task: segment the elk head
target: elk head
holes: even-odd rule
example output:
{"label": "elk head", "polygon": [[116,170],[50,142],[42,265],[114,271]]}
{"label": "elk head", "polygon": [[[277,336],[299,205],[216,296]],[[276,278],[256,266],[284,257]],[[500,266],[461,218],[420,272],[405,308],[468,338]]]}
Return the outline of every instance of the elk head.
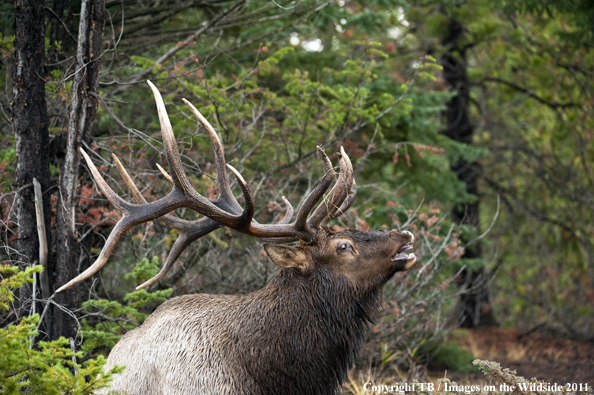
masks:
{"label": "elk head", "polygon": [[[158,165],[163,175],[173,183],[173,190],[166,196],[148,204],[116,156],[112,154],[120,174],[133,194],[136,204],[129,203],[120,198],[107,184],[87,154],[81,149],[82,154],[99,187],[112,204],[123,214],[112,231],[97,260],[89,268],[56,291],[60,292],[86,279],[98,271],[106,262],[120,237],[133,226],[159,218],[168,226],[179,230],[179,236],[161,270],[156,276],[136,288],[142,288],[152,284],[163,278],[186,247],[199,238],[222,226],[275,243],[265,245],[266,252],[277,265],[307,275],[320,268],[346,280],[358,289],[368,289],[382,286],[396,271],[407,270],[415,263],[415,255],[405,253],[412,249],[413,235],[409,232],[388,231],[364,232],[353,230],[334,232],[325,224],[344,213],[353,203],[357,190],[350,159],[341,146],[338,157],[340,170],[338,177],[330,193],[326,194],[335,176],[332,164],[322,149],[318,146],[318,153],[324,169],[324,176],[316,187],[301,202],[294,221],[290,222],[294,213],[293,206],[282,196],[288,210],[283,219],[277,224],[260,224],[253,219],[255,208],[251,192],[246,182],[236,169],[225,163],[224,150],[219,138],[211,125],[190,102],[183,100],[209,134],[215,154],[215,163],[220,196],[215,200],[205,198],[195,190],[186,176],[163,100],[157,88],[148,80],[155,97],[165,150],[171,173],[167,173]],[[234,174],[242,191],[246,207],[241,207],[232,193],[227,180],[227,168]],[[166,214],[179,207],[186,207],[204,215],[196,221],[188,221]],[[296,241],[300,244],[291,246],[278,245]]]}
{"label": "elk head", "polygon": [[316,242],[309,244],[301,243],[296,246],[282,246],[274,244],[268,244],[264,245],[266,251],[271,260],[281,267],[286,268],[294,268],[304,275],[310,274],[320,266],[324,266],[336,276],[346,279],[351,286],[363,290],[380,288],[398,271],[408,270],[416,261],[415,255],[405,253],[413,248],[414,235],[407,231],[400,232],[384,230],[372,232],[365,232],[350,229],[334,233],[330,228],[323,228],[318,231]]}

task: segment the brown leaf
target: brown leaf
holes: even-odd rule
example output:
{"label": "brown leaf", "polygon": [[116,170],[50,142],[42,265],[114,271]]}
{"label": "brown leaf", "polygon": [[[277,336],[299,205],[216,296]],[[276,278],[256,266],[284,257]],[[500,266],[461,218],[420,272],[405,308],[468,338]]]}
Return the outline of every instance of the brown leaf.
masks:
{"label": "brown leaf", "polygon": [[80,206],[85,206],[90,204],[93,202],[90,198],[94,196],[95,194],[95,187],[96,186],[92,185],[90,187],[83,185],[81,189],[79,203]]}
{"label": "brown leaf", "polygon": [[345,230],[345,228],[337,224],[336,224],[332,226],[332,230],[336,232],[340,232],[344,230]]}
{"label": "brown leaf", "polygon": [[405,157],[407,165],[409,168],[412,167],[411,159],[409,154],[407,153],[405,153]]}
{"label": "brown leaf", "polygon": [[283,212],[282,208],[279,203],[278,203],[274,201],[269,201],[267,205],[267,209],[269,213],[276,212]]}
{"label": "brown leaf", "polygon": [[399,156],[399,152],[395,152],[392,158],[392,161],[394,165],[396,165],[398,161]]}
{"label": "brown leaf", "polygon": [[207,195],[209,199],[214,200],[216,199],[216,188],[213,186],[209,186],[207,189]]}
{"label": "brown leaf", "polygon": [[400,314],[400,310],[397,306],[393,308],[392,312],[395,317],[398,317]]}
{"label": "brown leaf", "polygon": [[395,216],[391,217],[392,224],[396,227],[399,227],[400,223],[397,217],[398,216]]}
{"label": "brown leaf", "polygon": [[369,224],[363,219],[361,218],[357,218],[357,223],[360,229],[361,230],[366,232],[370,230],[371,228]]}
{"label": "brown leaf", "polygon": [[439,221],[439,217],[438,217],[435,215],[433,215],[433,216],[429,218],[425,221],[428,227],[430,227],[434,225],[435,223]]}

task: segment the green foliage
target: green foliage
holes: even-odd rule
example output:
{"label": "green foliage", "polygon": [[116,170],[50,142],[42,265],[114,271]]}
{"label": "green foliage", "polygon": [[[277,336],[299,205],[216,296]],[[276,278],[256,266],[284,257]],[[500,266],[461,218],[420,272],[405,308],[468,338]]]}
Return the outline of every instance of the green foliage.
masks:
{"label": "green foliage", "polygon": [[479,370],[473,365],[474,358],[471,352],[453,343],[448,343],[440,348],[433,359],[433,363],[443,366],[449,371],[456,371],[466,373],[468,373]]}
{"label": "green foliage", "polygon": [[11,307],[8,305],[14,301],[14,289],[22,287],[27,282],[31,283],[33,281],[32,277],[33,273],[42,272],[42,266],[28,267],[23,271],[20,271],[18,267],[2,264],[0,267],[0,274],[2,278],[0,281],[0,310],[7,310]]}
{"label": "green foliage", "polygon": [[555,29],[555,33],[561,38],[576,43],[586,43],[594,38],[594,8],[589,0],[558,1],[552,0],[524,0],[520,1],[498,0],[495,3],[509,14],[530,14],[539,16],[549,19],[556,19],[567,18],[570,23],[561,28]]}
{"label": "green foliage", "polygon": [[14,48],[14,42],[15,36],[13,35],[5,35],[0,33],[0,54],[4,56],[9,54]]}
{"label": "green foliage", "polygon": [[[550,326],[562,331],[569,327],[586,335],[593,327],[586,317],[594,312],[588,291],[593,288],[592,259],[594,248],[592,240],[594,218],[591,163],[594,159],[592,140],[592,74],[585,70],[593,61],[592,42],[594,5],[588,1],[523,0],[490,2],[468,1],[463,4],[413,1],[405,16],[416,28],[410,40],[427,40],[435,43],[434,56],[439,57],[446,49],[439,46],[447,37],[450,21],[459,21],[464,31],[460,39],[468,68],[471,116],[474,121],[473,149],[446,143],[432,144],[444,148],[450,164],[458,157],[480,162],[481,226],[492,231],[481,240],[484,261],[457,261],[475,267],[496,257],[501,269],[494,283],[496,314],[508,325],[530,327],[547,321]],[[452,177],[441,171],[436,180],[432,178],[432,161],[416,162],[413,154],[406,162],[411,164],[410,174],[418,167],[437,185],[442,186],[445,198],[438,196],[440,189],[424,188],[425,196],[451,202],[453,194],[463,203],[473,199],[462,190],[440,183]]]}
{"label": "green foliage", "polygon": [[7,148],[9,149],[0,150],[0,163],[5,162],[13,163],[16,159],[16,149],[14,148]]}
{"label": "green foliage", "polygon": [[161,68],[161,65],[160,65],[153,60],[142,56],[132,56],[131,59],[141,68],[149,68],[151,69],[153,73],[157,73]]}
{"label": "green foliage", "polygon": [[[23,393],[46,394],[90,394],[94,391],[107,386],[111,380],[113,374],[121,372],[122,368],[116,367],[108,372],[102,371],[106,359],[102,356],[86,360],[82,363],[77,362],[86,356],[83,351],[76,352],[71,349],[69,340],[64,338],[49,342],[42,341],[34,345],[33,340],[38,334],[36,327],[39,322],[39,315],[35,314],[29,317],[24,317],[19,321],[4,328],[0,328],[0,394],[18,394]],[[43,271],[41,266],[30,267],[21,272],[15,267],[0,265],[0,310],[8,310],[14,299],[13,292],[27,282],[33,282],[32,275]]]}
{"label": "green foliage", "polygon": [[143,258],[138,264],[136,264],[131,272],[126,274],[124,278],[133,278],[136,284],[140,284],[148,280],[158,273],[159,267],[158,268],[159,261],[157,257],[153,257],[153,258],[150,262],[147,258]]}
{"label": "green foliage", "polygon": [[125,301],[127,301],[129,306],[137,309],[145,306],[152,302],[162,302],[166,300],[172,294],[172,289],[161,290],[148,293],[145,289],[140,289],[129,294],[125,296]]}
{"label": "green foliage", "polygon": [[[139,326],[149,314],[142,310],[149,306],[153,306],[168,299],[172,295],[172,288],[150,292],[145,289],[136,290],[124,296],[124,304],[113,300],[99,299],[91,299],[83,303],[83,309],[89,312],[89,317],[83,319],[83,325],[82,332],[85,339],[85,346],[87,351],[96,350],[103,352],[111,349],[124,333]],[[153,277],[159,270],[157,256],[150,261],[145,257],[133,267],[132,271],[124,276],[127,278],[132,278],[139,284]]]}
{"label": "green foliage", "polygon": [[[258,63],[258,74],[263,77],[267,76],[273,72],[273,66],[279,64],[280,60],[290,53],[294,51],[294,47],[282,47],[275,52],[267,58],[259,62]],[[238,79],[240,79],[244,76],[239,74]],[[248,74],[245,70],[244,75]]]}
{"label": "green foliage", "polygon": [[[10,148],[0,149],[0,188],[5,192],[10,192],[10,185],[14,179],[13,177],[13,173],[15,169],[14,165],[16,160],[16,149],[12,147]],[[15,140],[9,138],[6,140],[10,140],[14,141]]]}

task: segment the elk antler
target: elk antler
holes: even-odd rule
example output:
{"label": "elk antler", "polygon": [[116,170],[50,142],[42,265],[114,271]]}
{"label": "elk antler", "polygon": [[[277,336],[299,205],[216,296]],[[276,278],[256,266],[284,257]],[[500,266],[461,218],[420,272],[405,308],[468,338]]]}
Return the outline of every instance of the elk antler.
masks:
{"label": "elk antler", "polygon": [[[294,222],[289,223],[293,215],[293,209],[289,202],[283,197],[287,210],[285,217],[277,224],[260,224],[253,220],[255,205],[247,183],[236,169],[225,163],[224,150],[219,138],[210,124],[190,102],[183,100],[207,131],[213,146],[219,191],[219,197],[215,200],[205,198],[194,189],[185,173],[172,129],[163,100],[158,90],[151,82],[147,81],[154,94],[161,127],[164,147],[171,174],[169,175],[159,166],[160,171],[173,183],[173,189],[167,196],[150,203],[146,201],[118,159],[113,156],[119,172],[132,193],[137,204],[128,203],[119,197],[109,186],[85,152],[81,149],[82,154],[99,188],[122,215],[110,234],[97,260],[85,271],[55,291],[60,292],[86,279],[98,271],[107,261],[117,242],[124,233],[134,226],[158,218],[168,226],[177,229],[180,233],[162,269],[155,277],[140,285],[137,289],[153,284],[163,278],[186,247],[199,238],[222,226],[226,226],[239,232],[281,243],[299,240],[314,242],[320,226],[337,217],[347,210],[354,200],[356,192],[352,164],[342,147],[339,156],[340,174],[330,194],[322,199],[332,182],[334,174],[330,160],[321,148],[317,149],[325,171],[323,178],[310,194],[303,199]],[[193,222],[181,219],[166,214],[179,207],[187,207],[205,216]],[[242,191],[246,207],[242,209],[233,194],[227,180],[226,167],[234,174]],[[322,200],[308,220],[308,215],[320,199]]]}
{"label": "elk antler", "polygon": [[[194,241],[220,227],[221,225],[215,221],[207,217],[201,218],[195,221],[190,221],[177,218],[168,214],[158,218],[167,226],[173,228],[179,231],[179,235],[174,244],[167,259],[159,273],[152,278],[137,287],[139,289],[146,287],[155,283],[162,279],[171,268],[177,259],[185,249],[188,246]],[[142,195],[125,169],[115,154],[111,153],[120,174],[134,197],[137,204],[148,204]],[[171,177],[165,173],[170,181],[172,181]],[[157,164],[163,173],[165,171]]]}

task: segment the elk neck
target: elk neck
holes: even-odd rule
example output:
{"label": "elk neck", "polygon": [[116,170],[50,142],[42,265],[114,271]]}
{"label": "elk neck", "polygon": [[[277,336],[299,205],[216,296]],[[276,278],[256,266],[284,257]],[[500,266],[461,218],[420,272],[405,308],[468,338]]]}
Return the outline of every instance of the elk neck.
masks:
{"label": "elk neck", "polygon": [[301,276],[293,269],[281,269],[275,278],[264,288],[244,297],[240,304],[244,307],[230,331],[233,335],[228,344],[235,355],[240,355],[245,368],[267,394],[275,393],[280,388],[294,388],[294,393],[321,394],[334,394],[346,377],[347,371],[362,343],[365,331],[381,300],[381,287],[364,291],[356,289],[347,279],[338,277],[327,268],[319,267],[307,276]]}

